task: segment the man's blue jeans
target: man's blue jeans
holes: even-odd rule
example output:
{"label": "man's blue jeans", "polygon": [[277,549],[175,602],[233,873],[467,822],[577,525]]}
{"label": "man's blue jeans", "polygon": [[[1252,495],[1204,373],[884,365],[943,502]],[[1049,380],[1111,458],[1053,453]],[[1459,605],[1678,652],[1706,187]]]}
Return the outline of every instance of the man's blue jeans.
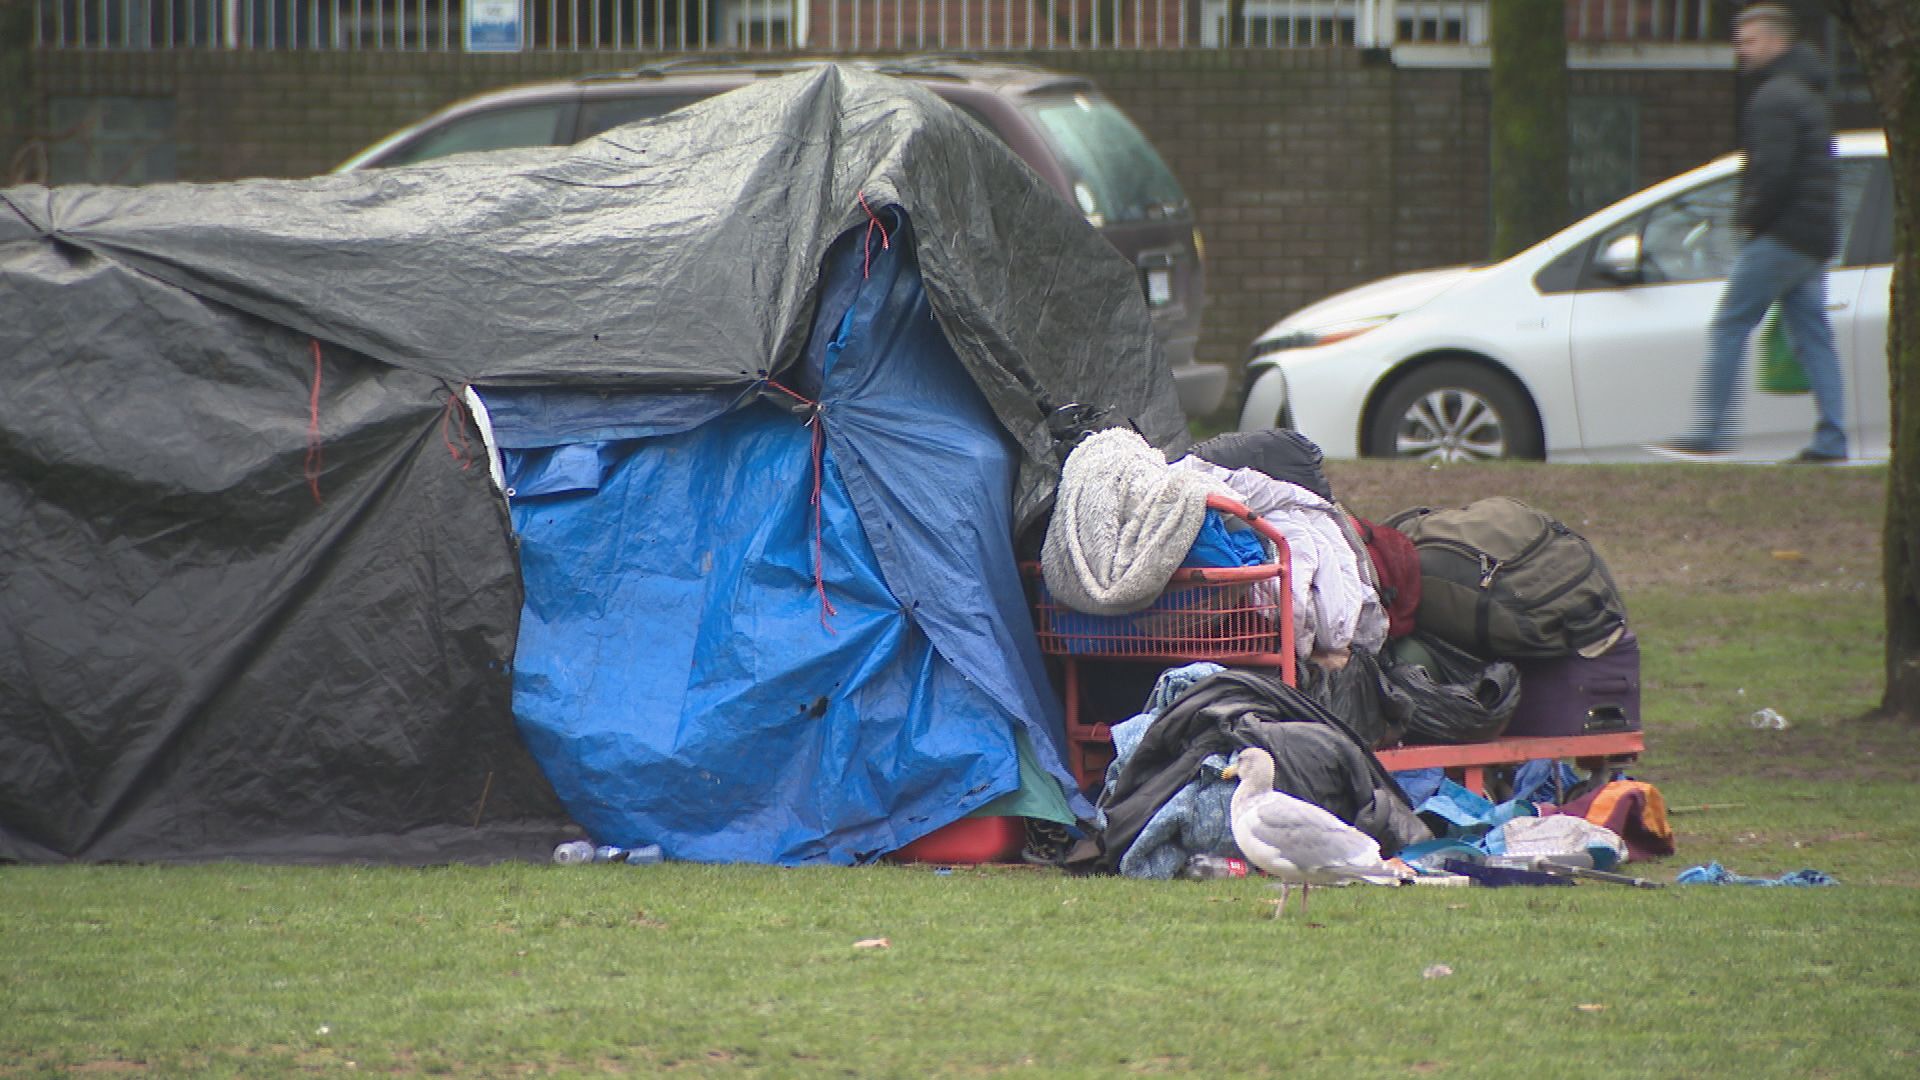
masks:
{"label": "man's blue jeans", "polygon": [[1732,405],[1737,382],[1746,367],[1748,340],[1773,303],[1780,302],[1783,322],[1815,399],[1818,416],[1810,452],[1841,457],[1847,455],[1842,379],[1826,305],[1826,264],[1765,236],[1752,238],[1738,254],[1708,331],[1709,356],[1697,394],[1698,435],[1719,448],[1731,447],[1737,434]]}

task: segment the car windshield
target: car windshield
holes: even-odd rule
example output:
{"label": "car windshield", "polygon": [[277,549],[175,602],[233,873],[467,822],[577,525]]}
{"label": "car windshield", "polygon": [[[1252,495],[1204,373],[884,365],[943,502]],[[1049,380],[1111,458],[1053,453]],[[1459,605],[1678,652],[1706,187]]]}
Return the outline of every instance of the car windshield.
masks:
{"label": "car windshield", "polygon": [[1102,98],[1079,94],[1029,105],[1028,110],[1066,167],[1075,202],[1094,226],[1164,219],[1188,212],[1187,200],[1176,178],[1150,142],[1117,107]]}

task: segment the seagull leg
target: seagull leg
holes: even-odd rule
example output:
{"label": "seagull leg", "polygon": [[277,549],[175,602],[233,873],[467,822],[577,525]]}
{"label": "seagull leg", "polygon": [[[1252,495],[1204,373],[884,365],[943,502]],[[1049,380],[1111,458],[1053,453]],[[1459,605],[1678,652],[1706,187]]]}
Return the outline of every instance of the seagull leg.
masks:
{"label": "seagull leg", "polygon": [[1306,918],[1311,885],[1307,883],[1302,883],[1302,917]]}
{"label": "seagull leg", "polygon": [[1290,892],[1290,885],[1284,881],[1278,885],[1281,895],[1279,901],[1269,918],[1278,919],[1284,912]]}

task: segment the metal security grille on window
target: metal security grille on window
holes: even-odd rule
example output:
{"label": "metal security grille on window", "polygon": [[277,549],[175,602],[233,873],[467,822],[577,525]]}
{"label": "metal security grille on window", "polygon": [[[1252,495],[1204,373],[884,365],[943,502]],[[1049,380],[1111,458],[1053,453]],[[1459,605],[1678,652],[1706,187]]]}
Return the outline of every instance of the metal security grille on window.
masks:
{"label": "metal security grille on window", "polygon": [[[1487,42],[1489,0],[1096,0],[518,0],[518,49],[526,51],[859,51],[1385,47],[1426,44],[1479,46]],[[34,42],[42,48],[460,51],[477,47],[468,34],[468,0],[34,0]],[[1697,43],[1719,40],[1708,19],[1715,0],[1565,0],[1570,42]],[[498,2],[487,5],[484,20],[497,19]]]}

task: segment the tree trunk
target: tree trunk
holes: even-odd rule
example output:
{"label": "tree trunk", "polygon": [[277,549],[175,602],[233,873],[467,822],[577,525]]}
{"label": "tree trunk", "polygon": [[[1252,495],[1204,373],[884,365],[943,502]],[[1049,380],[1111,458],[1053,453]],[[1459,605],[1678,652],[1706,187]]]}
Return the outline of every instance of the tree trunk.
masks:
{"label": "tree trunk", "polygon": [[1828,6],[1848,34],[1886,127],[1894,198],[1894,264],[1888,350],[1892,443],[1883,542],[1886,636],[1883,712],[1920,722],[1920,223],[1914,216],[1920,209],[1920,7],[1911,0],[1827,0]]}
{"label": "tree trunk", "polygon": [[1493,217],[1492,258],[1502,259],[1546,237],[1567,223],[1569,212],[1567,70],[1565,7],[1559,3],[1528,2],[1490,4],[1491,82],[1491,177]]}

